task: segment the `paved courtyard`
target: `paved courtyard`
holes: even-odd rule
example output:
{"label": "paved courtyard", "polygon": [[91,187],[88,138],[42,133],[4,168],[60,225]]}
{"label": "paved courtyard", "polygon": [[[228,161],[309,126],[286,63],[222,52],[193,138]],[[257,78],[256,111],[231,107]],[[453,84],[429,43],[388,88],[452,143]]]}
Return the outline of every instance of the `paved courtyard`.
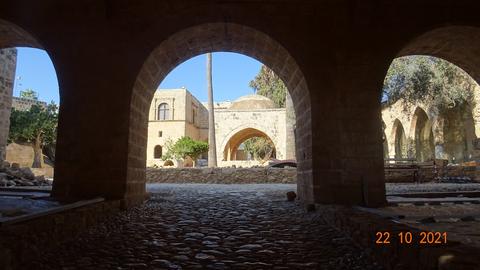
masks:
{"label": "paved courtyard", "polygon": [[223,185],[164,184],[147,186],[153,196],[145,205],[118,214],[96,227],[86,234],[53,250],[44,250],[41,261],[28,262],[24,269],[223,269],[381,269],[376,263],[371,261],[363,250],[354,245],[350,239],[324,223],[315,213],[306,213],[303,208],[292,202],[287,202],[285,192],[295,189],[295,185]]}

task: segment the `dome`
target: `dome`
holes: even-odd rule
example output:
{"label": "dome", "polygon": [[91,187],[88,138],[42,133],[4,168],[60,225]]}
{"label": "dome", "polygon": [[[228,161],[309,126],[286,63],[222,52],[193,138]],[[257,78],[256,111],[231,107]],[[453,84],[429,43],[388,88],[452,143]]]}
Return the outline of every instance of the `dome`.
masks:
{"label": "dome", "polygon": [[276,107],[275,106],[274,102],[270,99],[264,96],[253,94],[255,95],[251,95],[243,96],[239,98],[233,102],[229,109],[244,110],[268,109],[272,109]]}

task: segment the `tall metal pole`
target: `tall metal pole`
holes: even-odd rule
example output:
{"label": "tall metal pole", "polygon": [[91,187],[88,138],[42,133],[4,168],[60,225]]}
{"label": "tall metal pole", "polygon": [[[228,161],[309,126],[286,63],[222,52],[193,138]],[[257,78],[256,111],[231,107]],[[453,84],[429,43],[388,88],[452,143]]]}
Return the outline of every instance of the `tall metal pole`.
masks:
{"label": "tall metal pole", "polygon": [[208,99],[209,120],[208,141],[209,146],[208,157],[208,167],[217,167],[216,146],[215,131],[214,110],[213,97],[212,74],[212,53],[207,53],[207,77]]}

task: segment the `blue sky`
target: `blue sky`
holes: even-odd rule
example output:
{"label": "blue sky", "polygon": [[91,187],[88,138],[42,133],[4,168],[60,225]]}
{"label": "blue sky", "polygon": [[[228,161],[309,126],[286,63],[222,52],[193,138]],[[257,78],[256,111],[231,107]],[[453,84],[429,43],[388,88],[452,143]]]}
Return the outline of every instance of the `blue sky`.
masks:
{"label": "blue sky", "polygon": [[18,48],[17,60],[16,75],[13,95],[18,97],[21,90],[32,89],[38,93],[39,99],[48,102],[53,101],[58,104],[59,98],[58,83],[56,73],[53,65],[47,53],[43,50],[28,48]]}
{"label": "blue sky", "polygon": [[[260,69],[261,63],[254,59],[240,54],[220,52],[213,54],[212,60],[214,97],[215,101],[233,100],[244,95],[253,94],[253,90],[249,86],[249,82],[253,79]],[[16,76],[14,91],[14,96],[18,96],[21,90],[30,88],[36,91],[39,95],[39,99],[49,102],[53,101],[58,104],[59,98],[58,83],[54,67],[47,53],[42,50],[27,48],[18,48]],[[206,66],[206,55],[199,55],[188,60],[176,67],[164,80],[161,84],[159,88],[176,88],[185,87],[189,90],[201,101],[207,101]]]}

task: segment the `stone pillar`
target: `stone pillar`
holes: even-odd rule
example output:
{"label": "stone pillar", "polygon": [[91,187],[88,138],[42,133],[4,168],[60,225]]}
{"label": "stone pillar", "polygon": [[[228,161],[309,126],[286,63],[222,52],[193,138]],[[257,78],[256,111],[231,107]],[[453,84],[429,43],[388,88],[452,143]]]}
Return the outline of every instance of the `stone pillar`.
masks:
{"label": "stone pillar", "polygon": [[[56,149],[55,179],[51,196],[70,200],[100,197],[108,199],[121,199],[127,206],[143,200],[145,196],[145,164],[148,130],[148,114],[154,90],[140,96],[132,96],[132,86],[136,72],[129,73],[119,68],[122,64],[123,59],[116,56],[109,47],[101,48],[84,44],[78,46],[83,50],[65,51],[65,55],[56,63],[62,66],[61,104],[59,113],[58,134]],[[136,114],[130,114],[131,109]]]}
{"label": "stone pillar", "polygon": [[476,85],[474,89],[473,94],[474,101],[474,105],[472,109],[472,112],[474,123],[475,134],[477,138],[480,138],[480,86]]}
{"label": "stone pillar", "polygon": [[3,160],[6,158],[6,152],[7,140],[9,132],[10,118],[13,91],[15,75],[17,52],[16,48],[10,48],[6,49],[1,49],[0,52],[0,159]]}
{"label": "stone pillar", "polygon": [[445,136],[444,132],[445,124],[445,119],[442,117],[436,117],[433,121],[432,125],[432,129],[434,137],[435,158],[438,159],[449,159],[448,155],[445,151]]}
{"label": "stone pillar", "polygon": [[[385,190],[380,94],[384,77],[384,70],[380,67],[389,65],[374,62],[382,60],[371,57],[361,58],[361,55],[350,55],[342,58],[340,51],[335,63],[325,62],[323,70],[315,73],[315,78],[309,81],[309,87],[312,92],[312,106],[313,180],[313,198],[314,203],[357,205],[364,205],[373,207],[386,205]],[[320,94],[313,92],[317,89],[327,89]],[[335,70],[335,73],[326,73],[330,70]],[[322,76],[322,72],[329,75]]]}
{"label": "stone pillar", "polygon": [[292,99],[289,92],[287,92],[286,97],[286,147],[285,158],[288,159],[296,159],[295,152],[295,123],[296,121],[294,108]]}

